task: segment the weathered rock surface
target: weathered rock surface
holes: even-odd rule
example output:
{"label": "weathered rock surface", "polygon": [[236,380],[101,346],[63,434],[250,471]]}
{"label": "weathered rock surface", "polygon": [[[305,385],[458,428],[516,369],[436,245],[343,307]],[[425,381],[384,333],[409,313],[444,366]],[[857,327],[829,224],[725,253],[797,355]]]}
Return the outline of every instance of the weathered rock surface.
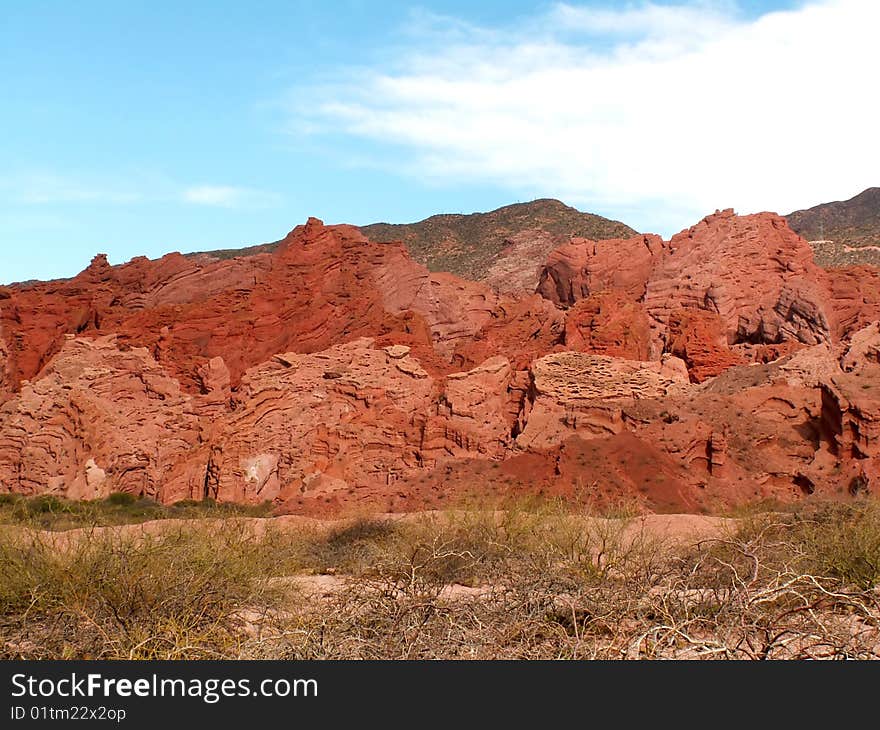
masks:
{"label": "weathered rock surface", "polygon": [[678,309],[691,308],[714,312],[720,319],[728,343],[770,343],[793,340],[810,345],[832,341],[832,311],[822,271],[813,262],[810,246],[788,228],[783,218],[766,213],[749,216],[736,216],[731,209],[707,217],[690,229],[674,236],[669,243],[669,252],[654,270],[648,283],[644,301],[654,332],[655,353],[662,352],[666,344],[669,319]]}
{"label": "weathered rock surface", "polygon": [[[670,312],[667,322],[667,339],[665,347],[666,351],[682,359],[685,363],[692,379],[696,382],[703,382],[709,378],[716,376],[735,365],[744,364],[746,360],[728,347],[721,318],[717,313],[701,309],[691,308],[682,308]],[[645,359],[649,355],[646,348]]]}
{"label": "weathered rock surface", "polygon": [[532,380],[524,423],[516,443],[523,449],[547,449],[570,435],[586,436],[613,435],[625,430],[624,411],[626,405],[641,399],[660,400],[673,393],[685,392],[688,384],[681,371],[658,362],[640,362],[574,352],[565,352],[546,356],[535,362],[531,370]]}
{"label": "weathered rock surface", "polygon": [[578,301],[566,312],[564,340],[565,349],[644,361],[649,357],[650,343],[650,331],[648,318],[641,303],[630,299],[626,293],[616,290],[608,290],[598,292]]}
{"label": "weathered rock surface", "polygon": [[553,251],[567,242],[567,237],[537,229],[533,229],[517,233],[504,240],[505,246],[497,255],[481,280],[497,292],[516,295],[533,293],[538,286],[547,258]]}
{"label": "weathered rock surface", "polygon": [[119,267],[111,267],[101,255],[80,275],[69,281],[9,289],[10,297],[0,309],[0,331],[12,346],[7,358],[5,395],[18,389],[19,380],[33,378],[59,349],[66,334],[118,333],[122,343],[148,348],[193,393],[200,387],[197,369],[214,357],[223,357],[234,386],[245,370],[283,351],[313,352],[362,336],[384,337],[388,342],[402,341],[416,349],[426,365],[436,370],[450,370],[449,359],[459,342],[475,333],[489,320],[498,298],[487,286],[442,274],[432,274],[410,259],[401,245],[371,243],[353,226],[326,226],[314,219],[292,231],[275,253],[222,261],[171,254],[154,263],[141,258]]}
{"label": "weathered rock surface", "polygon": [[112,492],[128,492],[165,500],[170,495],[199,496],[205,468],[189,467],[191,451],[201,443],[203,426],[196,402],[182,391],[179,382],[168,375],[143,348],[120,350],[113,335],[92,340],[82,339],[69,340],[36,380],[25,385],[20,394],[0,407],[0,482],[6,490],[25,494],[56,493],[79,499],[103,498]]}
{"label": "weathered rock surface", "polygon": [[[814,264],[810,245],[787,227],[785,220],[771,212],[737,217],[732,210],[719,211],[666,242],[652,235],[600,242],[575,239],[551,252],[541,276],[537,292],[566,311],[566,345],[602,352],[603,337],[591,343],[575,336],[583,302],[601,296],[602,319],[626,323],[616,327],[641,340],[641,314],[647,317],[650,331],[649,348],[621,346],[621,333],[612,334],[610,354],[646,359],[672,352],[686,361],[694,381],[706,380],[737,364],[750,361],[764,362],[790,354],[799,347],[846,341],[852,334],[880,316],[880,274],[870,266],[824,271]],[[595,316],[589,316],[586,330],[599,330]],[[588,311],[601,308],[595,303]]]}
{"label": "weathered rock surface", "polygon": [[858,372],[880,365],[880,322],[874,322],[855,333],[851,338],[848,347],[841,360],[842,369],[847,373]]}
{"label": "weathered rock surface", "polygon": [[508,358],[516,370],[526,370],[532,361],[555,349],[565,349],[562,345],[565,336],[566,318],[564,313],[545,299],[536,295],[521,298],[502,297],[490,319],[472,337],[459,345],[453,359],[454,364],[463,369],[473,367],[494,355],[502,355]]}
{"label": "weathered rock surface", "polygon": [[323,513],[362,508],[411,509],[440,506],[472,493],[548,493],[608,504],[624,500],[652,510],[716,510],[757,499],[797,500],[809,495],[846,499],[880,489],[880,275],[869,267],[823,271],[812,262],[809,246],[772,213],[740,217],[724,210],[667,241],[651,235],[608,241],[571,240],[551,251],[538,277],[534,256],[558,241],[527,231],[491,262],[491,285],[427,271],[398,244],[374,243],[352,226],[326,226],[314,218],[295,229],[270,253],[226,260],[175,255],[112,267],[102,255],[73,280],[0,287],[0,492],[95,498],[122,491],[167,501],[210,498],[248,502],[272,501],[282,511]]}
{"label": "weathered rock surface", "polygon": [[822,425],[829,433],[832,450],[847,473],[851,475],[849,490],[853,493],[865,491],[870,487],[880,487],[877,478],[880,474],[880,359],[880,322],[875,322],[854,335],[850,346],[841,358],[842,370],[821,381],[822,405]]}
{"label": "weathered rock surface", "polygon": [[845,340],[872,322],[880,319],[880,269],[870,266],[859,266],[855,267],[834,269],[825,272],[835,313],[836,335],[838,339]]}
{"label": "weathered rock surface", "polygon": [[643,235],[625,239],[614,239],[598,242],[585,239],[573,239],[567,244],[555,250],[548,259],[540,278],[538,293],[555,303],[569,306],[593,293],[611,289],[621,292],[633,301],[643,299],[648,281],[657,263],[663,259],[668,245],[657,235]]}
{"label": "weathered rock surface", "polygon": [[399,472],[417,467],[422,433],[436,383],[405,348],[374,349],[372,340],[362,339],[315,354],[286,353],[246,372],[235,398],[235,407],[219,427],[212,452],[208,493],[219,500],[234,501],[288,500],[307,492],[330,492],[384,483],[389,486]]}

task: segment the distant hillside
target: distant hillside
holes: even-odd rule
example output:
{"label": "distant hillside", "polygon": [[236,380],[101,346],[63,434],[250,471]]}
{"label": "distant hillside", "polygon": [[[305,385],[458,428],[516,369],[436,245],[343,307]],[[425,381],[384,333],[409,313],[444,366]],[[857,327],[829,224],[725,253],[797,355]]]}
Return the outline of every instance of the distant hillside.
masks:
{"label": "distant hillside", "polygon": [[229,259],[240,256],[247,256],[274,251],[281,241],[261,244],[235,249],[226,249],[198,252],[187,254],[187,256],[195,256],[206,255],[220,259]]}
{"label": "distant hillside", "polygon": [[481,279],[504,248],[506,239],[524,231],[539,230],[558,236],[580,236],[596,239],[628,237],[637,233],[625,224],[588,213],[583,213],[556,200],[542,199],[526,203],[506,206],[491,212],[466,215],[444,214],[436,215],[418,223],[398,225],[380,223],[361,227],[367,236],[377,241],[400,240],[404,242],[414,258],[434,271],[448,271],[467,278]]}
{"label": "distant hillside", "polygon": [[[543,231],[554,236],[580,236],[596,239],[634,236],[637,232],[625,224],[588,213],[583,213],[554,199],[542,199],[526,203],[509,205],[487,213],[461,214],[440,214],[412,224],[398,224],[378,223],[360,227],[362,231],[374,241],[403,241],[415,259],[433,271],[448,271],[466,278],[482,280],[505,247],[506,239],[526,231]],[[253,254],[270,251],[276,247],[277,242],[242,249],[206,252],[219,258]]]}
{"label": "distant hillside", "polygon": [[818,264],[828,267],[865,263],[880,265],[880,187],[873,187],[846,201],[830,202],[807,209],[794,212],[786,216],[790,226],[798,233],[812,243]]}

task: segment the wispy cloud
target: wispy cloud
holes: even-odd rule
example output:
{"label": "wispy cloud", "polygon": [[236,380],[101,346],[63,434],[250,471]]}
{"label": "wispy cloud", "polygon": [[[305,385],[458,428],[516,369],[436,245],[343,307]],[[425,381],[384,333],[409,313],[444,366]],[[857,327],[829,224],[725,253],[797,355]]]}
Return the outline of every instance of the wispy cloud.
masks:
{"label": "wispy cloud", "polygon": [[184,189],[180,197],[184,202],[193,204],[231,208],[240,207],[262,207],[277,202],[277,196],[268,192],[242,187],[223,185],[199,185]]}
{"label": "wispy cloud", "polygon": [[94,175],[61,174],[53,172],[39,171],[0,176],[0,201],[12,206],[49,206],[63,204],[92,204],[113,205],[151,203],[179,204],[233,208],[258,208],[277,204],[281,197],[271,192],[240,186],[208,184],[182,185],[165,176],[129,174],[124,179],[98,178]]}
{"label": "wispy cloud", "polygon": [[47,204],[97,202],[116,204],[139,202],[143,197],[141,193],[121,186],[115,186],[87,179],[78,179],[49,172],[38,172],[0,178],[0,191],[12,203],[27,205],[43,205]]}
{"label": "wispy cloud", "polygon": [[640,5],[632,4],[622,7],[605,8],[594,6],[577,6],[563,3],[555,5],[547,16],[544,24],[551,33],[562,31],[600,36],[673,39],[680,43],[700,39],[704,40],[731,28],[737,14],[735,4],[729,2],[725,3],[697,2],[689,4],[669,5],[658,5],[646,2]]}
{"label": "wispy cloud", "polygon": [[873,91],[880,6],[875,0],[825,0],[747,20],[733,1],[661,5],[648,2],[599,8],[560,3],[512,28],[479,28],[448,18],[420,14],[410,27],[414,42],[385,67],[350,71],[335,83],[298,91],[292,129],[316,129],[396,146],[407,153],[403,169],[394,155],[396,171],[434,180],[493,182],[521,193],[552,194],[597,210],[643,212],[638,226],[673,230],[718,207],[734,206],[742,212],[770,209],[782,212],[855,193],[877,182],[880,148],[876,143],[876,121],[880,116],[880,98]]}

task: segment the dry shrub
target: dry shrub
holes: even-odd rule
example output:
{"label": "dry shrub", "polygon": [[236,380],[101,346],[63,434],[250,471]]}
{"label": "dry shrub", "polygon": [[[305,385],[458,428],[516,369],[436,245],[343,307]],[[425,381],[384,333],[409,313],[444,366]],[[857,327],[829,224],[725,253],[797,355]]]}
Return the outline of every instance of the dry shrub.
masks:
{"label": "dry shrub", "polygon": [[[7,657],[406,659],[827,658],[874,658],[880,646],[877,558],[880,546],[877,505],[871,502],[747,516],[731,531],[689,546],[658,540],[635,518],[608,519],[543,500],[393,519],[365,517],[329,527],[288,527],[255,531],[251,523],[235,521],[181,524],[148,533],[117,530],[94,531],[66,541],[64,550],[44,533],[9,529],[0,535],[0,654]],[[320,593],[303,594],[314,573],[323,574]]]}
{"label": "dry shrub", "polygon": [[53,540],[40,533],[6,530],[0,537],[0,635],[4,657],[59,658],[203,658],[236,654],[247,637],[240,610],[250,605],[269,607],[277,601],[266,581],[276,567],[269,540],[255,538],[246,524],[228,520],[218,527],[186,525],[153,534],[145,532],[97,531],[66,541]]}
{"label": "dry shrub", "polygon": [[165,506],[147,497],[140,497],[127,493],[112,493],[107,498],[84,501],[74,501],[53,495],[42,495],[31,497],[9,494],[0,494],[0,523],[22,525],[47,530],[60,531],[79,528],[134,524],[161,519],[264,517],[270,514],[272,509],[271,503],[248,505],[215,502],[211,500],[196,501],[186,500]]}
{"label": "dry shrub", "polygon": [[880,505],[871,499],[852,504],[838,505],[826,505],[801,521],[798,537],[805,556],[811,567],[820,574],[832,576],[846,584],[851,584],[867,591],[880,583]]}
{"label": "dry shrub", "polygon": [[563,512],[545,505],[538,511],[516,510],[443,513],[398,526],[393,539],[385,542],[375,561],[319,608],[304,603],[290,631],[276,647],[282,657],[294,658],[421,659],[428,658],[580,658],[607,654],[609,641],[623,630],[627,613],[636,610],[640,591],[661,581],[665,566],[661,546],[643,531],[628,529],[626,521],[601,519]]}

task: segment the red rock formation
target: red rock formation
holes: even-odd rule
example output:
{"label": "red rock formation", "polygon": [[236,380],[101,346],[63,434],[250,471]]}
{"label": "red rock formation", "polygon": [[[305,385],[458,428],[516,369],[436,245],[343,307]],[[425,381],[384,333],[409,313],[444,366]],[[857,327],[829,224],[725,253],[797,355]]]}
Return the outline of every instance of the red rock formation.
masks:
{"label": "red rock formation", "polygon": [[518,233],[505,240],[505,247],[488,268],[481,280],[499,293],[517,295],[534,293],[538,286],[544,267],[544,262],[553,250],[568,242],[565,237],[542,230],[527,230]]}
{"label": "red rock formation", "polygon": [[838,467],[849,481],[846,487],[853,495],[866,491],[876,491],[880,486],[880,322],[875,322],[853,335],[851,344],[841,358],[842,370],[822,379],[821,385],[822,401],[821,423],[828,435],[831,447],[838,460]]}
{"label": "red rock formation", "polygon": [[[398,482],[398,490],[375,501],[375,507],[383,510],[402,511],[462,506],[497,496],[512,497],[560,497],[597,510],[636,507],[667,512],[690,512],[705,509],[702,491],[688,482],[686,469],[662,451],[627,430],[616,435],[585,440],[577,436],[570,436],[549,451],[515,453],[503,461],[460,459],[446,464],[443,469]],[[308,505],[314,510],[318,505]]]}
{"label": "red rock formation", "polygon": [[9,364],[9,353],[8,346],[5,340],[2,323],[2,310],[0,310],[0,404],[4,399],[4,394],[12,391],[13,389],[10,379]]}
{"label": "red rock formation", "polygon": [[829,270],[826,275],[835,313],[836,337],[840,340],[846,340],[872,322],[880,319],[880,270],[871,266],[856,266]]}
{"label": "red rock formation", "polygon": [[[229,291],[247,291],[266,276],[271,261],[267,255],[221,262],[204,258],[187,258],[178,254],[170,254],[157,261],[139,258],[119,267],[110,267],[104,254],[97,256],[88,268],[72,280],[6,287],[6,299],[0,298],[0,335],[9,343],[5,387],[0,382],[0,399],[18,390],[20,381],[33,378],[61,348],[67,334],[99,334],[103,332],[121,332],[121,340],[155,349],[159,329],[186,314],[188,308],[207,303]],[[135,326],[138,321],[144,322],[144,331],[138,332]],[[130,320],[132,334],[123,333]],[[148,331],[153,324],[157,326],[156,332]]]}
{"label": "red rock formation", "polygon": [[417,468],[423,428],[435,393],[435,382],[403,346],[374,349],[372,340],[361,339],[314,354],[286,353],[246,372],[235,398],[235,407],[218,429],[213,443],[208,494],[225,501],[288,500],[307,492],[324,493],[392,483],[398,473]]}
{"label": "red rock formation", "polygon": [[[373,243],[351,226],[326,226],[314,219],[292,231],[274,253],[227,261],[175,255],[113,267],[100,255],[74,280],[0,288],[0,490],[97,498],[119,490],[167,501],[203,497],[250,502],[271,501],[284,510],[320,513],[361,508],[409,509],[440,505],[469,492],[555,494],[609,505],[622,497],[650,509],[714,510],[755,499],[797,500],[809,493],[835,498],[880,489],[880,277],[871,269],[821,271],[809,259],[809,248],[774,214],[738,217],[725,210],[665,242],[652,235],[599,243],[575,239],[550,254],[535,294],[505,293],[416,265],[399,244]],[[517,247],[549,244],[522,240],[496,261],[496,290],[523,289],[535,272],[516,265]]]}
{"label": "red rock formation", "polygon": [[[269,359],[277,352],[315,352],[361,336],[380,335],[400,330],[411,340],[431,330],[402,320],[403,304],[417,302],[421,292],[429,288],[428,272],[410,261],[401,247],[370,243],[352,226],[324,226],[315,219],[293,231],[271,257],[265,275],[249,288],[229,289],[212,298],[177,307],[159,307],[131,315],[125,310],[117,323],[108,318],[107,326],[118,330],[127,342],[149,345],[161,362],[168,363],[186,385],[193,387],[195,369],[206,360],[223,356],[235,386],[245,370]],[[434,335],[439,339],[446,333],[442,328],[444,321],[443,300],[429,293],[422,293],[423,311],[433,313],[439,324]],[[433,356],[431,341],[412,342]]]}
{"label": "red rock formation", "polygon": [[24,494],[57,493],[73,498],[90,499],[121,491],[162,499],[168,494],[201,495],[199,488],[204,479],[204,464],[192,463],[190,452],[202,442],[203,428],[198,406],[144,349],[120,350],[113,336],[93,340],[81,339],[69,340],[36,381],[26,384],[19,395],[0,407],[0,482],[7,490]]}
{"label": "red rock formation", "polygon": [[502,355],[510,360],[515,370],[526,370],[533,360],[555,349],[562,349],[565,326],[565,315],[548,301],[536,295],[517,299],[504,297],[500,300],[489,321],[468,340],[459,345],[452,362],[462,369],[473,367],[494,355]]}
{"label": "red rock formation", "polygon": [[532,450],[548,448],[574,433],[582,437],[617,434],[625,429],[623,412],[626,405],[640,399],[658,400],[673,394],[687,391],[687,380],[675,369],[665,367],[659,362],[645,363],[573,352],[565,352],[546,356],[535,362],[531,371],[532,381],[524,424],[516,442],[520,448]]}
{"label": "red rock formation", "polygon": [[[743,364],[744,360],[727,346],[723,325],[718,314],[704,310],[692,308],[681,308],[670,313],[667,325],[668,329],[666,351],[682,359],[685,363],[693,381],[699,383],[718,375],[733,366]],[[646,348],[645,359],[649,356]]]}
{"label": "red rock formation", "polygon": [[647,317],[641,304],[631,300],[625,292],[611,290],[598,292],[578,301],[565,313],[565,336],[565,349],[644,361],[649,357],[650,341],[650,331]]}
{"label": "red rock formation", "polygon": [[548,259],[541,275],[538,290],[541,295],[557,304],[569,306],[593,293],[611,289],[623,292],[632,302],[644,298],[646,286],[654,268],[666,253],[667,245],[658,235],[642,235],[627,239],[613,239],[599,242],[575,238],[569,243],[555,250]]}
{"label": "red rock formation", "polygon": [[[666,243],[654,236],[598,242],[575,239],[554,251],[547,260],[537,291],[567,311],[567,344],[574,347],[643,359],[667,352],[680,356],[688,363],[693,380],[700,382],[735,364],[748,361],[766,362],[784,356],[803,346],[843,340],[880,315],[880,275],[866,267],[826,272],[814,265],[810,245],[790,230],[781,217],[768,213],[740,217],[730,209],[710,216]],[[605,291],[603,319],[628,321],[636,306],[648,314],[652,343],[648,351],[620,346],[619,335],[610,337],[615,348],[605,351],[602,336],[592,342],[576,335],[582,315],[576,304]],[[593,308],[587,307],[587,330],[593,332],[599,329]]]}
{"label": "red rock formation", "polygon": [[652,321],[656,355],[668,344],[667,328],[671,314],[682,308],[692,308],[714,312],[720,317],[728,343],[771,343],[793,340],[812,345],[832,341],[831,309],[823,273],[813,262],[810,245],[791,231],[782,217],[768,213],[737,217],[730,209],[707,217],[697,225],[673,237],[669,244],[669,252],[655,268],[647,285],[645,307]]}
{"label": "red rock formation", "polygon": [[880,365],[880,322],[875,321],[852,335],[848,347],[841,360],[841,367],[846,373],[868,371],[875,366]]}
{"label": "red rock formation", "polygon": [[459,342],[472,336],[489,320],[498,300],[486,285],[432,273],[411,261],[401,245],[371,243],[353,226],[325,226],[314,218],[290,233],[276,253],[222,261],[171,254],[154,263],[142,258],[120,267],[111,267],[101,255],[81,275],[69,281],[14,288],[0,310],[0,331],[6,341],[14,343],[5,370],[6,394],[16,391],[20,380],[34,377],[59,349],[65,334],[118,333],[122,343],[146,347],[194,393],[199,388],[198,368],[214,357],[224,357],[234,386],[244,371],[282,351],[313,352],[362,336],[384,337],[388,343],[400,341],[414,348],[433,371],[449,371],[449,359]]}

